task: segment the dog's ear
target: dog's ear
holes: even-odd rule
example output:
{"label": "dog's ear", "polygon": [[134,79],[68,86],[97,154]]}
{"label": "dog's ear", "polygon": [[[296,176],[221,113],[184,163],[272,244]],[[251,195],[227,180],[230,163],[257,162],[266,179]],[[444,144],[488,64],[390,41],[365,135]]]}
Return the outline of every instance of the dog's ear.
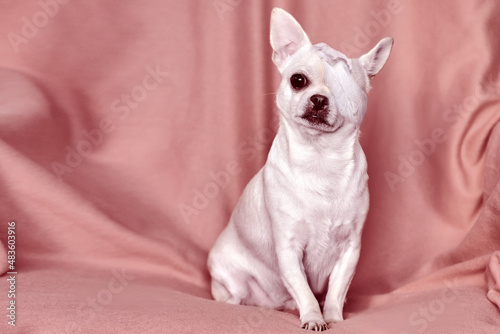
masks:
{"label": "dog's ear", "polygon": [[273,53],[272,60],[281,72],[283,64],[288,57],[291,56],[302,47],[311,44],[306,34],[300,25],[295,19],[294,17],[284,10],[279,8],[274,8],[271,15],[270,43],[273,49]]}
{"label": "dog's ear", "polygon": [[378,73],[382,68],[388,59],[392,49],[393,43],[394,42],[392,37],[385,37],[370,51],[359,58],[359,60],[367,75],[370,79]]}

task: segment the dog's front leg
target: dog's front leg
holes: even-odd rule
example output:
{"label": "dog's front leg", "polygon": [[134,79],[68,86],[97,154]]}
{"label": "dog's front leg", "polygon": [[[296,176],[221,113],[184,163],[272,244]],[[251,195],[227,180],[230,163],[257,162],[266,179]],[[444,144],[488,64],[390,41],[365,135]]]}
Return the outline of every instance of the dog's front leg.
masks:
{"label": "dog's front leg", "polygon": [[301,324],[301,328],[318,331],[327,330],[327,325],[324,320],[317,300],[309,287],[302,263],[302,250],[286,243],[278,246],[277,253],[279,266],[284,284],[288,291],[295,301],[299,309]]}
{"label": "dog's front leg", "polygon": [[350,242],[334,267],[330,275],[327,295],[326,295],[323,313],[325,321],[328,323],[335,323],[343,320],[343,308],[347,292],[353,277],[360,253],[360,244],[357,242]]}

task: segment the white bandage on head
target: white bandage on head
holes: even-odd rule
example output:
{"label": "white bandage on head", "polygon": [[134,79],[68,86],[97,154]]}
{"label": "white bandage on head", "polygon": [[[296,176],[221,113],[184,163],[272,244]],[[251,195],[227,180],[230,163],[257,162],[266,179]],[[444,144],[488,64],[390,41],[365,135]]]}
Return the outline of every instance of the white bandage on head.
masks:
{"label": "white bandage on head", "polygon": [[367,95],[355,81],[352,75],[352,61],[340,52],[331,48],[323,43],[312,46],[325,63],[325,76],[326,84],[334,98],[331,104],[336,107],[338,113],[359,128],[363,119],[366,110],[367,102]]}

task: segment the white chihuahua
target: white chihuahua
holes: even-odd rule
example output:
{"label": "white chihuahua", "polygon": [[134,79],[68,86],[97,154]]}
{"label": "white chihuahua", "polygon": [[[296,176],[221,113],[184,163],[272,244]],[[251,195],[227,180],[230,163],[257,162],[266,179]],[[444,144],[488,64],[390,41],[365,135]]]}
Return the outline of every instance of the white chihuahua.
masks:
{"label": "white chihuahua", "polygon": [[[367,93],[370,88],[370,79],[381,70],[389,56],[394,41],[389,37],[382,39],[371,51],[357,59],[352,59],[322,43],[313,46],[297,21],[286,11],[276,8],[272,11],[270,41],[274,51],[272,58],[283,78],[277,93],[277,103],[280,114],[280,126],[269,153],[267,162],[246,187],[225,229],[210,252],[208,265],[212,278],[212,295],[216,300],[236,304],[254,305],[279,309],[299,309],[302,328],[319,331],[327,329],[327,323],[341,322],[344,302],[359,256],[362,229],[369,206],[366,159],[358,140],[361,123],[367,107]],[[316,296],[324,300],[323,313]]]}

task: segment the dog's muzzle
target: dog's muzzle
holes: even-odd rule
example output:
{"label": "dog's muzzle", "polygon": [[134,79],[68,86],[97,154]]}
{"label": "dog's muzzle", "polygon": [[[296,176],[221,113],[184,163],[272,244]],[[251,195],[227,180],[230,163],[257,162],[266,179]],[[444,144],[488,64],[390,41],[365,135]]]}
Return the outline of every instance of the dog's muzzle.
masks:
{"label": "dog's muzzle", "polygon": [[310,97],[310,104],[307,108],[305,112],[301,117],[302,118],[313,124],[320,124],[331,125],[327,122],[327,118],[329,111],[329,101],[327,97],[322,95],[317,94]]}

